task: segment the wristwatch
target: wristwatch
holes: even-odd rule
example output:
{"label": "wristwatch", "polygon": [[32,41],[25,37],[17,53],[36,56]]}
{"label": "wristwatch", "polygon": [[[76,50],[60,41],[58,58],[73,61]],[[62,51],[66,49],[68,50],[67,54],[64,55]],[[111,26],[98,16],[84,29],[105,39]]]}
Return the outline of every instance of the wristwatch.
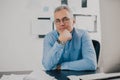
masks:
{"label": "wristwatch", "polygon": [[61,41],[58,39],[57,38],[57,42],[62,45],[65,45],[65,42]]}

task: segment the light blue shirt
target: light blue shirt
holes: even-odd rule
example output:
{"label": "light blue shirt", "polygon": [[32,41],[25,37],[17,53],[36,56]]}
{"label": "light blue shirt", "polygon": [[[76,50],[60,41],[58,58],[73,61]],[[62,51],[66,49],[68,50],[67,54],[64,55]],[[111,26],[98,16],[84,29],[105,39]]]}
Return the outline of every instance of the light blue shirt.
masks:
{"label": "light blue shirt", "polygon": [[71,34],[72,34],[72,39],[68,41],[67,41],[65,45],[62,45],[57,42],[57,40],[59,36],[58,32],[55,30],[47,34],[44,39],[44,43],[43,56],[42,63],[45,69],[48,70],[52,70],[56,69],[57,65],[61,65],[61,70],[75,70],[79,71],[84,70],[96,70],[97,64],[95,51],[93,46],[92,41],[88,35],[89,34],[85,31],[80,29],[73,28],[73,30]]}

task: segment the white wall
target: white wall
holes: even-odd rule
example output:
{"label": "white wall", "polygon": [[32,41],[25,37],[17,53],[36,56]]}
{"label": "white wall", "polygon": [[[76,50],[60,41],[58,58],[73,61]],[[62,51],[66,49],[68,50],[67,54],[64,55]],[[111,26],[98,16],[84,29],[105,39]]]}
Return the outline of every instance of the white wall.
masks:
{"label": "white wall", "polygon": [[105,62],[108,64],[104,64],[104,68],[107,68],[105,67],[116,65],[112,63],[115,62],[119,62],[120,58],[120,43],[119,45],[120,39],[120,34],[119,36],[120,32],[120,0],[100,0],[100,8],[101,16],[100,14],[101,18],[101,27],[102,31],[101,29],[102,33],[101,31],[102,35],[102,49],[101,53],[103,58],[103,62],[101,59],[101,65],[99,66],[103,66],[104,61]]}
{"label": "white wall", "polygon": [[[41,63],[42,55],[43,43],[43,39],[40,39],[36,36],[38,35],[33,35],[31,31],[31,21],[35,19],[40,16],[45,16],[48,14],[46,13],[41,13],[41,7],[43,7],[43,4],[41,4],[46,2],[43,2],[48,0],[0,0],[0,71],[10,71],[31,70],[39,67],[39,68],[43,69],[43,67]],[[101,38],[100,27],[100,23],[98,20],[99,24],[99,30],[97,36],[94,36],[100,40]],[[93,8],[95,6],[91,6],[93,10]],[[94,12],[91,12],[91,14],[93,13],[94,15]],[[58,0],[54,0],[56,1]],[[50,6],[49,4],[48,6]],[[96,0],[95,1],[96,3]]]}
{"label": "white wall", "polygon": [[35,36],[31,34],[31,19],[37,15],[33,12],[30,11],[29,2],[29,0],[0,0],[0,71],[8,71],[25,70],[30,70],[36,67],[40,66],[41,60],[40,62],[42,55],[42,45],[43,47],[42,41],[44,40],[40,39],[39,39]]}

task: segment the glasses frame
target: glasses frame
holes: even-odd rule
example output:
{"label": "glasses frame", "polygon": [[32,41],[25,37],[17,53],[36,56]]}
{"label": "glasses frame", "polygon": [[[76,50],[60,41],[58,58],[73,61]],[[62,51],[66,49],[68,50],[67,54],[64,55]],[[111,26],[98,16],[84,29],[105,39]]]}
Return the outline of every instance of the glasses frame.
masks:
{"label": "glasses frame", "polygon": [[63,17],[61,20],[59,19],[54,20],[54,23],[58,25],[62,22],[63,24],[64,22],[64,24],[69,22],[70,20],[70,18],[68,17]]}

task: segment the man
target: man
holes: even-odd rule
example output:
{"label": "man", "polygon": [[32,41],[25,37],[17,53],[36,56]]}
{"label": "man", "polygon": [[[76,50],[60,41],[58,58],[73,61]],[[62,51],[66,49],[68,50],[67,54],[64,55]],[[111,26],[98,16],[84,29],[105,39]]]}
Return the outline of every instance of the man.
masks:
{"label": "man", "polygon": [[96,60],[96,56],[92,42],[86,31],[79,29],[77,29],[73,27],[75,22],[73,15],[71,11],[68,7],[68,6],[63,5],[65,6],[60,6],[55,9],[54,14],[54,18],[55,22],[54,22],[56,26],[56,30],[53,31],[47,34],[44,39],[44,43],[43,58],[42,62],[46,70],[55,70],[53,69],[62,70],[74,70],[78,71],[85,70],[96,70],[97,64]]}

